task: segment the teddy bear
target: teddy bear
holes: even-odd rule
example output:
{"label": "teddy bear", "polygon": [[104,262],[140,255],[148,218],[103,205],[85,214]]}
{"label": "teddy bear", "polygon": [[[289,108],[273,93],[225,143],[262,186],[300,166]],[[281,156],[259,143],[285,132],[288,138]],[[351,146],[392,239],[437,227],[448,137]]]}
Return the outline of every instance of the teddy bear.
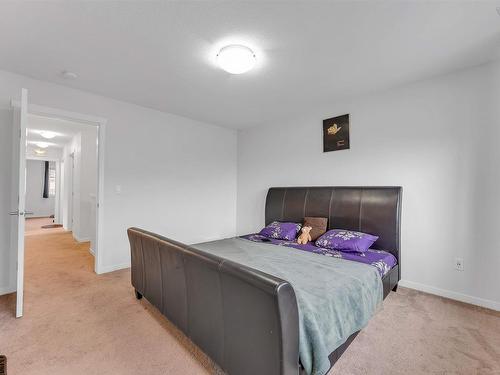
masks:
{"label": "teddy bear", "polygon": [[312,240],[311,237],[310,232],[312,229],[313,228],[309,226],[305,226],[301,228],[301,233],[297,240],[298,244],[308,244],[306,243]]}

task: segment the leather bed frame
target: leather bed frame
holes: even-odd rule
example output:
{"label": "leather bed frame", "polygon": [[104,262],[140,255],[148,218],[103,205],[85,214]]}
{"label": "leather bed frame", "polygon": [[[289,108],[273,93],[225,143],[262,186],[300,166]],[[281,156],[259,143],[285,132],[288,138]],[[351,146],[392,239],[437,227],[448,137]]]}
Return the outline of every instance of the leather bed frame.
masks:
{"label": "leather bed frame", "polygon": [[[304,373],[299,360],[299,334],[297,305],[293,288],[287,281],[201,251],[153,233],[131,227],[128,231],[131,249],[132,283],[138,299],[144,297],[183,332],[227,373],[233,375],[296,375]],[[266,225],[275,220],[301,222],[305,216],[328,217],[328,229],[341,228],[374,234],[380,237],[372,248],[389,251],[398,259],[398,265],[383,277],[384,298],[395,289],[400,278],[400,243],[401,199],[402,189],[398,187],[288,187],[284,188],[270,188],[266,197],[265,216]],[[329,356],[332,367],[358,333],[357,331]]]}

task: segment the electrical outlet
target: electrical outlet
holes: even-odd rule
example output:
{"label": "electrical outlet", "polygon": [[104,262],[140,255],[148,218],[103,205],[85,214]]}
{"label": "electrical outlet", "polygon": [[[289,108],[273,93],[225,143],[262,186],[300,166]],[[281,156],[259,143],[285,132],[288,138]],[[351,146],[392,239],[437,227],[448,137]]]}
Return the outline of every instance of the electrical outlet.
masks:
{"label": "electrical outlet", "polygon": [[464,263],[463,258],[456,258],[455,262],[455,266],[456,270],[460,271],[464,271]]}

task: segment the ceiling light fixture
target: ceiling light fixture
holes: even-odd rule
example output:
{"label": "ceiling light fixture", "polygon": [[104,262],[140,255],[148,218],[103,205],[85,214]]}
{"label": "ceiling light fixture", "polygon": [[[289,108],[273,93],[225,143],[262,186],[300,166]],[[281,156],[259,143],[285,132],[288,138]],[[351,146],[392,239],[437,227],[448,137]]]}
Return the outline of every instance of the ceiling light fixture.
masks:
{"label": "ceiling light fixture", "polygon": [[49,147],[50,144],[46,142],[34,142],[34,144],[40,148],[44,149]]}
{"label": "ceiling light fixture", "polygon": [[38,132],[42,137],[47,139],[51,139],[57,136],[59,134],[55,133],[56,132],[42,130]]}
{"label": "ceiling light fixture", "polygon": [[220,68],[231,74],[241,74],[249,71],[255,66],[256,62],[256,57],[254,52],[249,48],[245,46],[233,44],[234,45],[229,45],[222,48],[217,55],[217,62]]}
{"label": "ceiling light fixture", "polygon": [[46,152],[46,150],[35,149],[34,152],[38,155],[44,155]]}

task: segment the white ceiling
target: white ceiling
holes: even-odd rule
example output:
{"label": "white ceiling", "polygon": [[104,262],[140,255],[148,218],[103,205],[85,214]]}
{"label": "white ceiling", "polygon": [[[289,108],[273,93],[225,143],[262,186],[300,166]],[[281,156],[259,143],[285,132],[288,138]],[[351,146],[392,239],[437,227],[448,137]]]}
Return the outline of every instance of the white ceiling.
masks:
{"label": "white ceiling", "polygon": [[[279,2],[252,1],[246,2],[50,2],[0,2],[0,68],[192,118],[234,128],[239,128],[286,120],[331,102],[337,98],[390,87],[500,58],[500,17],[495,10],[500,1],[477,1],[433,2],[429,1]],[[218,47],[226,43],[243,42],[255,49],[259,61],[256,69],[242,76],[233,76],[218,69],[213,62]],[[65,80],[59,75],[64,68],[78,73],[79,78],[72,81]]]}
{"label": "white ceiling", "polygon": [[[29,114],[27,124],[28,133],[27,134],[27,141],[32,142],[36,141],[50,143],[54,145],[54,147],[63,147],[67,144],[69,144],[74,136],[80,132],[86,129],[89,125],[82,124],[65,120],[45,117]],[[45,139],[36,131],[44,130],[54,132],[58,134],[57,136],[51,139]]]}
{"label": "white ceiling", "polygon": [[[71,142],[74,136],[79,133],[87,130],[90,125],[59,119],[43,117],[29,114],[27,124],[27,156],[30,157],[35,156],[42,158],[46,156],[60,158],[62,154],[62,148]],[[34,149],[41,149],[32,142],[44,142],[49,144],[49,147],[45,149],[46,154],[42,155],[36,155]],[[41,130],[47,130],[57,133],[57,136],[51,139],[45,139],[37,132]]]}

